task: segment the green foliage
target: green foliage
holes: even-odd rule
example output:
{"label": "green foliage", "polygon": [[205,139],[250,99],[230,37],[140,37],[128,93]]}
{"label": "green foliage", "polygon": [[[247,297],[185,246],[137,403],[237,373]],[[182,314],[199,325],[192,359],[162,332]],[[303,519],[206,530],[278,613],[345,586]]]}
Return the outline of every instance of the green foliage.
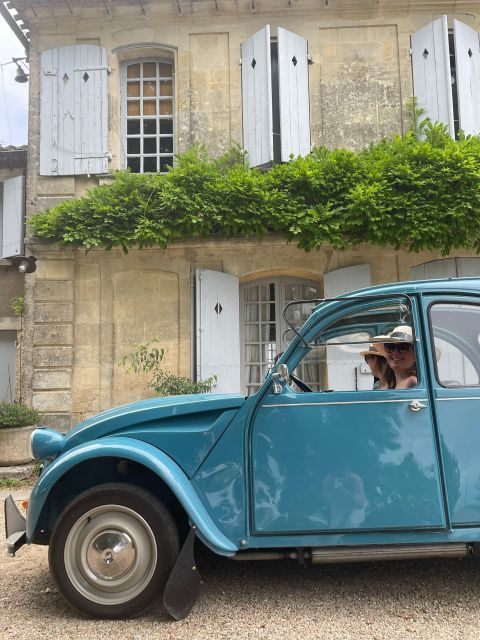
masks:
{"label": "green foliage", "polygon": [[343,149],[316,148],[308,157],[294,159],[264,172],[246,166],[244,155],[237,147],[218,160],[210,159],[202,148],[195,148],[178,157],[176,166],[166,175],[117,172],[111,185],[92,188],[83,198],[65,202],[49,211],[35,214],[29,221],[36,235],[68,246],[120,248],[159,246],[163,248],[177,240],[219,237],[260,237],[268,233],[280,234],[307,252],[326,244],[339,248],[366,242],[379,246],[391,245],[412,251],[438,250],[447,255],[453,247],[480,250],[480,138],[461,135],[458,141],[451,140],[444,125],[431,123],[413,101],[411,106],[412,128],[405,136],[384,140],[357,153]]}
{"label": "green foliage", "polygon": [[22,486],[22,482],[19,479],[15,478],[6,477],[4,478],[0,478],[0,489],[6,489],[19,488]]}
{"label": "green foliage", "polygon": [[211,391],[214,385],[217,380],[217,376],[212,376],[205,380],[196,382],[184,377],[174,375],[164,368],[167,350],[153,345],[159,341],[156,337],[154,340],[136,345],[135,351],[121,359],[119,366],[125,368],[127,374],[131,372],[147,374],[149,377],[147,384],[147,388],[151,388],[156,395],[167,396],[207,393]]}
{"label": "green foliage", "polygon": [[15,297],[10,300],[10,304],[11,308],[16,316],[19,317],[23,317],[25,312],[25,301],[23,296],[17,296],[19,297]]}
{"label": "green foliage", "polygon": [[40,413],[34,409],[21,404],[14,403],[0,402],[0,428],[16,428],[35,425],[40,421]]}

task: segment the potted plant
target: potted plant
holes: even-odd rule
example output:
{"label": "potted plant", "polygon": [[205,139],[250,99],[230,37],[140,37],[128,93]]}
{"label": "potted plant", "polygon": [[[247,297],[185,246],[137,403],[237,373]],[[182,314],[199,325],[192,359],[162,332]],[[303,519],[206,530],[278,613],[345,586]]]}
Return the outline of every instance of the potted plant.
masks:
{"label": "potted plant", "polygon": [[35,429],[40,418],[40,413],[34,409],[18,403],[0,402],[0,466],[7,466],[23,464],[27,463],[31,461],[29,450],[29,445],[31,432]]}

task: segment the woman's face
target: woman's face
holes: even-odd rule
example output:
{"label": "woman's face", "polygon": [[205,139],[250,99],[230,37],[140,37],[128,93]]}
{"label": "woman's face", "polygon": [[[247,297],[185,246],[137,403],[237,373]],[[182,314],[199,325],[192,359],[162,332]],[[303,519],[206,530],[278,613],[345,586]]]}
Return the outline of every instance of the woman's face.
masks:
{"label": "woman's face", "polygon": [[365,355],[365,360],[369,366],[373,376],[380,379],[382,377],[383,367],[385,360],[382,356],[378,356],[371,354]]}
{"label": "woman's face", "polygon": [[398,343],[386,343],[385,348],[387,357],[387,361],[389,365],[395,373],[404,373],[411,369],[415,363],[415,355],[412,343]]}

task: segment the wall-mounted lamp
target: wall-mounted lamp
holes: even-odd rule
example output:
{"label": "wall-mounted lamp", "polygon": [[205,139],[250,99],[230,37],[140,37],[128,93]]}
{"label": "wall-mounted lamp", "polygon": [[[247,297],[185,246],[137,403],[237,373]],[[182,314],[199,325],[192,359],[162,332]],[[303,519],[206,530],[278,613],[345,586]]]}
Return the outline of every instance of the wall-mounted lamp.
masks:
{"label": "wall-mounted lamp", "polygon": [[36,269],[36,264],[37,258],[33,256],[29,256],[27,257],[23,257],[18,263],[18,268],[17,266],[19,272],[24,274],[29,273],[33,273]]}
{"label": "wall-mounted lamp", "polygon": [[17,269],[21,274],[27,274],[35,272],[37,259],[35,256],[29,256],[19,255],[6,258],[0,259],[0,266],[11,266]]}
{"label": "wall-mounted lamp", "polygon": [[[28,58],[12,58],[12,62],[17,65],[15,77],[15,81],[19,83],[24,83],[28,82],[28,73],[24,70],[20,64],[21,61],[28,61]],[[23,63],[25,67],[28,72],[28,67]]]}

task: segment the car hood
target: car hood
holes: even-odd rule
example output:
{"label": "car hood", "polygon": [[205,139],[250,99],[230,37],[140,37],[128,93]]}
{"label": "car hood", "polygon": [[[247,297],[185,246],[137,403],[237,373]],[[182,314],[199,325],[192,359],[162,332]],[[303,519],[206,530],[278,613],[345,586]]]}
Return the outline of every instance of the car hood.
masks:
{"label": "car hood", "polygon": [[237,394],[220,394],[210,393],[179,396],[153,398],[127,404],[104,411],[76,425],[66,436],[66,448],[70,449],[77,445],[140,425],[165,419],[209,412],[220,412],[240,408],[245,401],[245,396]]}

